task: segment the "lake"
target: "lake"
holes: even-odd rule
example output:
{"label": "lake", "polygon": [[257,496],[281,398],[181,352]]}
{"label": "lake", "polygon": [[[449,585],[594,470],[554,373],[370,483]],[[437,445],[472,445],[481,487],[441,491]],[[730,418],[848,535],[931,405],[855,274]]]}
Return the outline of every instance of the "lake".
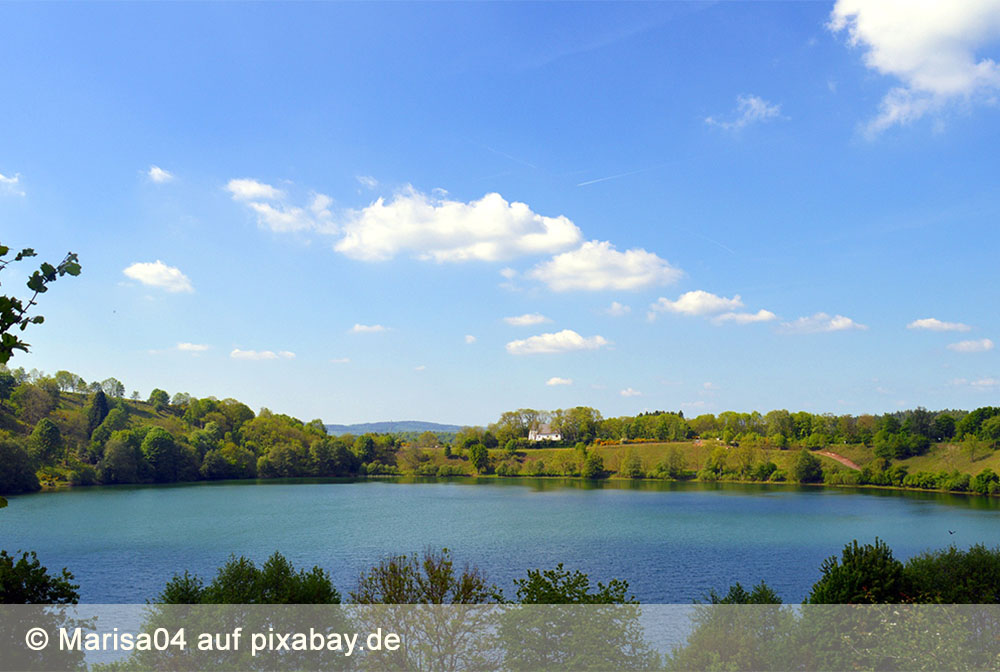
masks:
{"label": "lake", "polygon": [[927,549],[983,543],[1000,546],[1000,500],[941,494],[787,486],[612,481],[599,483],[543,479],[428,480],[399,479],[358,481],[282,481],[203,483],[182,485],[94,487],[8,498],[11,506],[0,511],[0,548],[34,550],[49,569],[67,567],[75,574],[84,603],[125,603],[152,600],[175,573],[188,569],[208,580],[233,553],[261,562],[278,549],[298,567],[322,566],[346,598],[361,571],[387,555],[448,547],[459,565],[474,564],[513,598],[513,580],[533,568],[549,568],[560,562],[590,574],[592,580],[625,579],[643,603],[689,603],[713,588],[723,593],[735,580],[748,586],[764,579],[787,601],[801,601],[818,576],[820,563],[855,538],[868,543],[877,536],[887,541],[901,560]]}

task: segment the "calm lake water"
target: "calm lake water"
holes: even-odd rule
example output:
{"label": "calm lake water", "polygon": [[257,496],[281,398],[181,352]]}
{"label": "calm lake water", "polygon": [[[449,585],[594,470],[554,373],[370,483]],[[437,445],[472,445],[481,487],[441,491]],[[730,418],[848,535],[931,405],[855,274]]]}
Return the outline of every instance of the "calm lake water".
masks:
{"label": "calm lake water", "polygon": [[608,482],[599,484],[541,479],[328,482],[257,482],[90,488],[9,498],[10,506],[0,512],[0,549],[33,549],[50,569],[66,566],[75,574],[83,602],[125,603],[152,600],[175,573],[187,569],[209,579],[232,553],[262,561],[278,549],[298,567],[319,565],[329,571],[344,597],[362,570],[389,554],[448,547],[459,564],[472,563],[513,597],[513,581],[530,568],[549,568],[559,562],[590,574],[592,580],[625,579],[643,603],[689,603],[714,588],[723,592],[734,580],[749,585],[764,579],[788,601],[800,601],[817,578],[820,563],[852,540],[885,539],[901,559],[928,549],[981,543],[1000,546],[1000,500],[867,490],[697,484]]}

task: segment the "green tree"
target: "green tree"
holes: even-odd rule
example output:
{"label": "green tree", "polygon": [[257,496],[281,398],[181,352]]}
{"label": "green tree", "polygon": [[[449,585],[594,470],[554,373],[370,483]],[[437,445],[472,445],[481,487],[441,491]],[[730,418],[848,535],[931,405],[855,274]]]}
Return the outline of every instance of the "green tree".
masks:
{"label": "green tree", "polygon": [[484,575],[477,569],[466,566],[460,573],[456,569],[449,550],[445,548],[441,552],[426,551],[421,555],[406,556],[402,555],[388,557],[361,575],[355,590],[349,593],[352,601],[358,604],[477,604],[497,602],[502,599],[501,592],[493,585],[488,583]]}
{"label": "green tree", "polygon": [[0,604],[75,604],[79,601],[78,585],[72,583],[74,576],[65,567],[59,575],[50,575],[46,567],[42,566],[34,551],[24,552],[19,557],[0,550]]}
{"label": "green tree", "polygon": [[16,494],[37,491],[41,487],[35,474],[34,463],[29,454],[23,447],[13,440],[0,437],[0,494]]}
{"label": "green tree", "polygon": [[170,398],[167,392],[159,388],[155,388],[151,392],[148,399],[148,403],[152,405],[156,411],[163,411],[170,403]]}
{"label": "green tree", "polygon": [[731,586],[725,595],[720,595],[712,589],[706,597],[706,601],[710,604],[782,604],[781,597],[762,580],[761,582],[748,591],[738,582]]}
{"label": "green tree", "polygon": [[475,442],[468,447],[468,453],[470,462],[474,468],[479,473],[486,473],[489,469],[490,463],[488,450],[485,445],[479,442]]}
{"label": "green tree", "polygon": [[613,578],[607,585],[600,583],[593,589],[588,575],[577,570],[572,572],[564,568],[560,562],[553,570],[528,570],[527,578],[515,579],[517,602],[523,604],[616,604],[637,603],[636,598],[628,593],[628,582]]}
{"label": "green tree", "polygon": [[88,421],[88,437],[102,423],[109,413],[109,408],[106,396],[103,390],[97,389],[94,393],[86,409],[86,413]]}
{"label": "green tree", "polygon": [[[22,332],[31,324],[41,324],[44,320],[43,315],[30,315],[32,308],[37,305],[38,296],[48,291],[48,285],[66,274],[77,277],[81,270],[76,253],[69,253],[56,267],[44,262],[30,275],[26,284],[32,295],[25,301],[13,296],[0,295],[0,365],[8,363],[15,350],[28,351],[29,344],[13,333],[15,329]],[[11,248],[0,244],[0,272],[9,265],[37,255],[32,248],[26,248],[15,254],[13,258],[7,258]]]}
{"label": "green tree", "polygon": [[606,476],[605,472],[603,459],[597,452],[590,452],[583,461],[581,468],[581,477],[589,479],[597,479]]}
{"label": "green tree", "polygon": [[154,480],[158,482],[174,482],[179,480],[182,466],[182,459],[181,452],[173,436],[163,428],[155,427],[146,434],[141,446],[142,453],[152,469]]}
{"label": "green tree", "polygon": [[903,564],[894,558],[891,550],[884,541],[876,538],[874,544],[859,545],[857,539],[844,547],[840,560],[835,556],[828,557],[822,564],[820,569],[822,577],[812,588],[806,602],[812,604],[870,604],[907,602],[912,594]]}
{"label": "green tree", "polygon": [[62,453],[63,447],[63,440],[57,425],[47,418],[43,418],[37,423],[28,440],[28,452],[37,465],[42,465],[52,464]]}
{"label": "green tree", "polygon": [[328,574],[317,565],[309,571],[302,570],[296,571],[291,563],[276,551],[259,569],[253,562],[245,557],[233,557],[221,567],[211,583],[204,585],[200,578],[187,572],[174,576],[157,598],[158,603],[167,604],[340,604],[341,597]]}
{"label": "green tree", "polygon": [[822,467],[820,460],[815,455],[804,449],[800,451],[795,460],[792,471],[792,475],[795,480],[801,483],[807,483],[820,482],[823,480]]}

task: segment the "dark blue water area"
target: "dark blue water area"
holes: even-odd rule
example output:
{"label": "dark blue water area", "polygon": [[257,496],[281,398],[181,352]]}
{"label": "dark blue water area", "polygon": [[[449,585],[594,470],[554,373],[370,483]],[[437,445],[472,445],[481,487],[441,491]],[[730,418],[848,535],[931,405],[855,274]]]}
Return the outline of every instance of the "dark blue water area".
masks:
{"label": "dark blue water area", "polygon": [[755,485],[605,482],[596,485],[572,480],[529,479],[420,481],[400,479],[347,482],[298,481],[85,488],[10,498],[10,506],[0,512],[0,548],[35,550],[46,567],[71,569],[80,585],[82,602],[126,603],[153,600],[173,575],[187,569],[209,580],[231,555],[244,555],[260,563],[277,550],[299,567],[318,565],[327,570],[346,599],[362,571],[388,555],[449,547],[457,564],[475,566],[513,598],[513,579],[525,576],[526,570],[564,565],[588,573],[593,580],[624,579],[643,603],[689,603],[713,589],[724,591],[736,580],[748,586],[764,580],[787,601],[801,601],[818,577],[821,562],[854,539],[867,543],[880,536],[902,560],[928,549],[975,544],[1000,545],[1000,503],[996,499],[870,490]]}

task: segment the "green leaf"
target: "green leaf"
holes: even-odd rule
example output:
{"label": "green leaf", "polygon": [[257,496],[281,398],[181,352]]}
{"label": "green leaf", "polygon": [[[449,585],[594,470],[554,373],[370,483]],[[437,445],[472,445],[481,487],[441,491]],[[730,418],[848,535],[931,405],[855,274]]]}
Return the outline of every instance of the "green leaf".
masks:
{"label": "green leaf", "polygon": [[9,252],[9,247],[1,245],[0,246],[0,257],[4,256],[5,255]]}
{"label": "green leaf", "polygon": [[72,276],[77,276],[81,273],[81,268],[80,263],[72,262],[65,265],[62,270],[66,273]]}

